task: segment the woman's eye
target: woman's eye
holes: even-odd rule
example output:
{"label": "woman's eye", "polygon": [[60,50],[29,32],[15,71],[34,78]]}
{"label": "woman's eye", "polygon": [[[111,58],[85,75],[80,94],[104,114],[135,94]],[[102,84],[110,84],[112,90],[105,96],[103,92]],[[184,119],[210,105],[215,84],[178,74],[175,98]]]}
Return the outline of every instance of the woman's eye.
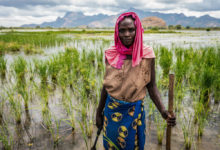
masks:
{"label": "woman's eye", "polygon": [[136,30],[133,28],[131,28],[130,27],[129,32],[132,32]]}
{"label": "woman's eye", "polygon": [[120,34],[121,33],[124,33],[125,31],[125,29],[119,29]]}

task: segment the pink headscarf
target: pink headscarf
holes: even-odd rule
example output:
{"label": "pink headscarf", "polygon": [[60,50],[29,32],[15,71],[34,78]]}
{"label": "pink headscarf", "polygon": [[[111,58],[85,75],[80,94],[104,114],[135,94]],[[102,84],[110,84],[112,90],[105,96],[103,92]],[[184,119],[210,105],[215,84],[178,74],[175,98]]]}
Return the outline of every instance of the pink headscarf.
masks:
{"label": "pink headscarf", "polygon": [[[141,22],[139,18],[136,13],[132,12],[127,12],[122,14],[118,17],[115,27],[115,32],[114,37],[115,45],[111,47],[105,51],[105,56],[111,66],[116,68],[121,69],[121,68],[123,64],[125,58],[126,60],[126,55],[132,55],[132,67],[134,67],[140,63],[143,57],[144,58],[153,58],[156,56],[155,55],[152,48],[143,46],[143,34],[144,30],[142,27]],[[127,16],[133,16],[131,17],[135,20],[134,23],[136,27],[136,34],[133,45],[128,48],[123,45],[120,40],[119,35],[118,26],[120,21],[121,21]]]}

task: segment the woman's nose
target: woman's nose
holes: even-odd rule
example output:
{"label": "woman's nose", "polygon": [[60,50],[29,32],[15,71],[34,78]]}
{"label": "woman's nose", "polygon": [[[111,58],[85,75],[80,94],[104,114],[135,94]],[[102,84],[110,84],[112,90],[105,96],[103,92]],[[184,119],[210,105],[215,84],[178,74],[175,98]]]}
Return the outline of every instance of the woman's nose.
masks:
{"label": "woman's nose", "polygon": [[130,33],[127,29],[125,32],[125,36],[130,36]]}

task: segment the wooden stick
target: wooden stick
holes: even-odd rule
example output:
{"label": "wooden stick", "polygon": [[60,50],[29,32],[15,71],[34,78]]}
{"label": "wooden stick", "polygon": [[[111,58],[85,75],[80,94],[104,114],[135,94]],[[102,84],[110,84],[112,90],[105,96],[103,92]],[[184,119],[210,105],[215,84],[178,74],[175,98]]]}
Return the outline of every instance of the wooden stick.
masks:
{"label": "wooden stick", "polygon": [[[169,97],[168,101],[169,99],[168,104],[168,111],[171,115],[172,117],[173,115],[173,97],[174,81],[174,74],[170,74],[169,77],[169,88],[168,99]],[[171,126],[168,126],[167,124],[166,139],[166,150],[171,150]]]}

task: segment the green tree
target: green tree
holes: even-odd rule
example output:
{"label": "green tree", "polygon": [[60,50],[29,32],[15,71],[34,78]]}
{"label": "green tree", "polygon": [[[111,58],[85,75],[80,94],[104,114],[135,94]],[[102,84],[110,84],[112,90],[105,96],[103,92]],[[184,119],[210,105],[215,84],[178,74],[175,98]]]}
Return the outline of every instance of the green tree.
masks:
{"label": "green tree", "polygon": [[175,27],[173,25],[169,25],[168,28],[169,29],[173,29]]}
{"label": "green tree", "polygon": [[180,25],[176,25],[176,29],[178,30],[182,29],[182,26]]}
{"label": "green tree", "polygon": [[209,31],[212,29],[208,28],[205,30],[209,32]]}

